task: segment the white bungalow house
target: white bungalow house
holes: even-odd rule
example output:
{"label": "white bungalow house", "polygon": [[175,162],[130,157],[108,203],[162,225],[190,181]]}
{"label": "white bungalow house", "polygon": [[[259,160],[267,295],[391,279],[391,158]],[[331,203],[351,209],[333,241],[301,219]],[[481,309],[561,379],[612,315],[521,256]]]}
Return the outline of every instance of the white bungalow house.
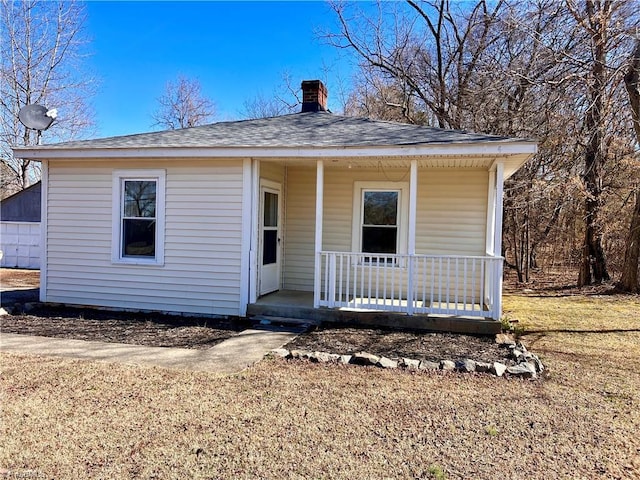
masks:
{"label": "white bungalow house", "polygon": [[13,149],[16,156],[42,162],[42,213],[41,300],[47,302],[204,315],[244,316],[263,304],[274,308],[268,313],[286,316],[286,307],[300,307],[295,316],[328,313],[331,319],[340,319],[338,312],[372,312],[383,323],[419,326],[433,318],[446,318],[446,324],[433,327],[453,330],[466,318],[488,319],[494,326],[501,315],[501,242],[503,182],[538,150],[533,141],[334,115],[326,110],[326,89],[319,80],[302,83],[304,103],[301,113],[263,119],[225,122],[185,129]]}

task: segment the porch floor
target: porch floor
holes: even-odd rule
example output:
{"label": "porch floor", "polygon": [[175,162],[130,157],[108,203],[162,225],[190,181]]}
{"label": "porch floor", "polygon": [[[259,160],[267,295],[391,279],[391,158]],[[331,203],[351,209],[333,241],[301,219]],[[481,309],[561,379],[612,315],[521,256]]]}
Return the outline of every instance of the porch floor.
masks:
{"label": "porch floor", "polygon": [[257,305],[286,306],[292,306],[313,308],[313,292],[290,290],[281,290],[259,297],[256,303]]}
{"label": "porch floor", "polygon": [[247,316],[268,316],[303,319],[321,323],[339,323],[368,326],[380,326],[460,333],[475,334],[495,334],[501,332],[501,326],[500,322],[487,318],[444,315],[430,315],[418,314],[409,316],[403,313],[366,310],[318,308],[313,309],[313,292],[286,290],[280,290],[260,297],[255,303],[248,306]]}

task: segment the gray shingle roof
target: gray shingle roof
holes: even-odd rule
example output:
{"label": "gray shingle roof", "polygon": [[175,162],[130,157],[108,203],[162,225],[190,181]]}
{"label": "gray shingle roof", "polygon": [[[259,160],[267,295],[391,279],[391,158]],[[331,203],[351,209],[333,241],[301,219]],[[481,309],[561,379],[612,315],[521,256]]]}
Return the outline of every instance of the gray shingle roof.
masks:
{"label": "gray shingle roof", "polygon": [[66,142],[42,146],[41,149],[98,149],[196,147],[360,147],[385,146],[405,146],[431,144],[506,142],[523,141],[519,139],[472,133],[456,130],[451,130],[336,115],[326,112],[308,112],[261,119],[224,122],[190,128],[90,140]]}

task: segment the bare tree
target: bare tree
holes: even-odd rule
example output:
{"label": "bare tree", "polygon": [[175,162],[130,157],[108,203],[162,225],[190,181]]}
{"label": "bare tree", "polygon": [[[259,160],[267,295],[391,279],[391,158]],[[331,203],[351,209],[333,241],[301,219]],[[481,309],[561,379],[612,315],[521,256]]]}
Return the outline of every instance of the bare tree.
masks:
{"label": "bare tree", "polygon": [[166,129],[174,129],[187,128],[205,124],[213,120],[215,113],[215,106],[212,100],[203,95],[200,81],[182,76],[178,76],[176,80],[167,83],[164,93],[157,100],[160,107],[151,115],[155,121],[154,126],[159,126]]}
{"label": "bare tree", "polygon": [[[551,170],[538,170],[532,178],[535,182],[517,195],[519,199],[529,196],[542,179],[545,183],[560,178],[561,192],[557,202],[548,204],[547,217],[555,223],[561,220],[561,208],[574,215],[578,215],[582,222],[565,222],[569,235],[581,235],[578,282],[580,286],[608,281],[610,277],[605,250],[617,252],[615,237],[620,234],[611,230],[617,206],[613,206],[617,193],[626,190],[628,182],[626,163],[633,149],[628,132],[629,116],[620,108],[623,100],[619,71],[625,63],[628,33],[638,21],[638,15],[627,3],[608,0],[567,0],[546,5],[539,1],[545,12],[552,12],[551,23],[519,22],[523,30],[535,41],[533,47],[540,50],[547,60],[540,64],[555,74],[542,79],[544,88],[539,94],[548,101],[541,110],[549,117],[542,120],[541,154],[545,154],[550,141],[556,139]],[[539,231],[544,239],[551,232],[548,226]],[[531,161],[516,177],[520,176],[532,167]],[[530,251],[534,253],[539,243],[534,241]],[[510,103],[513,96],[507,94]]]}
{"label": "bare tree", "polygon": [[505,186],[504,254],[522,281],[528,281],[530,271],[538,266],[539,254],[556,256],[580,269],[580,285],[609,280],[605,250],[620,256],[620,198],[625,198],[633,175],[631,164],[633,149],[629,134],[629,116],[621,106],[624,99],[620,72],[626,53],[628,34],[640,17],[631,3],[608,0],[514,0],[455,2],[444,0],[408,0],[404,3],[380,2],[377,11],[339,2],[332,4],[337,20],[337,30],[325,36],[336,47],[351,50],[361,63],[347,112],[392,120],[537,139],[541,149]]}
{"label": "bare tree", "polygon": [[629,65],[626,73],[624,79],[632,114],[633,125],[637,142],[640,143],[640,39],[637,39],[632,53],[630,57]]}
{"label": "bare tree", "polygon": [[[620,288],[625,291],[636,293],[640,291],[640,285],[638,281],[638,274],[640,254],[640,188],[636,188],[635,195],[635,205],[632,215],[626,241],[624,261],[620,283]],[[628,93],[632,115],[633,124],[638,145],[640,145],[640,39],[638,39],[632,52],[628,69],[624,78],[626,89]]]}
{"label": "bare tree", "polygon": [[419,124],[424,124],[430,122],[425,112],[408,86],[386,76],[375,69],[362,66],[359,73],[360,77],[356,79],[351,93],[348,97],[344,110],[347,115],[368,117],[383,120]]}
{"label": "bare tree", "polygon": [[271,95],[267,97],[261,92],[257,93],[254,97],[247,99],[243,102],[243,108],[239,113],[243,118],[252,119],[273,117],[297,112],[302,102],[300,96],[300,88],[294,87],[291,75],[286,71],[281,74],[281,79],[280,83],[273,91]]}
{"label": "bare tree", "polygon": [[610,279],[603,243],[604,225],[602,214],[607,177],[607,166],[615,155],[612,122],[614,109],[619,105],[616,100],[621,98],[620,77],[616,72],[623,63],[623,56],[615,55],[621,44],[620,28],[632,15],[625,9],[625,3],[612,0],[587,0],[581,1],[567,0],[567,6],[576,22],[576,28],[583,32],[585,48],[582,56],[571,60],[584,72],[583,101],[576,106],[584,112],[582,127],[584,142],[582,146],[584,163],[583,173],[585,225],[578,282],[579,286],[606,281]]}
{"label": "bare tree", "polygon": [[[571,51],[575,43],[575,35],[564,27],[568,16],[554,0],[542,0],[528,4],[477,0],[464,6],[444,0],[409,1],[404,4],[379,4],[380,13],[371,18],[340,3],[334,4],[339,24],[339,32],[327,36],[334,45],[352,49],[361,60],[359,78],[348,105],[347,113],[405,122],[467,129],[502,135],[536,138],[541,142],[540,154],[521,170],[506,187],[505,230],[508,234],[503,242],[522,281],[528,281],[530,267],[535,267],[538,248],[557,224],[567,198],[567,159],[576,160],[562,135],[570,136],[570,128],[575,124],[562,114],[574,114],[562,104],[571,88],[564,79],[567,69],[554,61],[551,47]],[[540,37],[545,37],[550,45],[541,44]]]}
{"label": "bare tree", "polygon": [[404,5],[393,2],[379,2],[377,15],[369,15],[355,7],[339,2],[331,3],[338,20],[339,31],[324,35],[328,42],[339,48],[351,48],[360,59],[363,71],[373,78],[386,79],[386,87],[395,82],[397,92],[402,92],[399,108],[407,120],[411,122],[410,109],[422,111],[420,119],[426,123],[445,128],[462,128],[462,113],[469,94],[469,83],[479,66],[479,61],[486,49],[498,38],[494,29],[505,1],[490,2],[478,0],[468,5],[468,9],[457,8],[455,3],[444,0],[425,2],[409,0]]}
{"label": "bare tree", "polygon": [[537,269],[539,249],[556,228],[562,213],[567,210],[571,191],[576,189],[569,180],[576,157],[567,141],[575,127],[575,114],[566,105],[572,88],[568,81],[571,77],[565,66],[554,61],[552,50],[573,51],[576,42],[575,35],[567,25],[567,16],[559,3],[552,0],[541,0],[536,2],[505,4],[504,10],[497,20],[492,38],[497,34],[478,61],[478,68],[468,82],[468,94],[464,111],[464,126],[475,131],[483,131],[499,135],[535,138],[539,141],[539,153],[523,166],[505,185],[503,253],[508,260],[507,265],[515,269],[520,282],[529,282],[531,271]]}
{"label": "bare tree", "polygon": [[274,117],[289,113],[293,113],[295,107],[282,101],[278,98],[273,96],[267,97],[262,93],[258,93],[255,97],[248,99],[243,102],[243,108],[240,113],[243,118],[252,119]]}
{"label": "bare tree", "polygon": [[58,118],[44,136],[45,141],[60,141],[72,139],[87,131],[93,124],[93,117],[86,104],[92,94],[95,81],[82,65],[84,55],[83,48],[88,43],[84,37],[83,26],[85,18],[82,4],[75,2],[53,2],[26,0],[22,1],[0,0],[0,151],[2,166],[2,197],[24,188],[39,179],[39,164],[13,157],[11,145],[32,145],[37,142],[36,133],[25,128],[18,120],[18,111],[28,104],[41,104],[59,111]]}
{"label": "bare tree", "polygon": [[585,168],[583,179],[586,191],[585,210],[585,233],[583,247],[582,262],[579,274],[578,286],[583,286],[594,282],[599,283],[610,279],[602,244],[602,224],[599,217],[601,206],[603,170],[606,154],[603,148],[606,88],[608,81],[606,69],[609,23],[612,18],[613,2],[609,1],[602,2],[585,0],[585,13],[581,15],[575,8],[574,14],[578,23],[582,24],[588,33],[592,44],[593,55],[589,74],[591,82],[587,90],[588,105],[585,114],[584,124],[588,139],[584,155]]}

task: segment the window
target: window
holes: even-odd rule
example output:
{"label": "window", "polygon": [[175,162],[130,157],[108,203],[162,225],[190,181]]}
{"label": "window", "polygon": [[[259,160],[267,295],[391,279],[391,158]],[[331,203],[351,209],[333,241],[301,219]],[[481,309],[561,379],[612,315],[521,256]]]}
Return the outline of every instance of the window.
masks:
{"label": "window", "polygon": [[398,242],[398,202],[400,191],[383,191],[363,190],[362,208],[361,247],[361,252],[366,253],[385,253],[396,254]]}
{"label": "window", "polygon": [[123,171],[114,172],[113,181],[113,215],[112,260],[117,263],[162,265],[164,261],[164,204],[165,172],[161,170]]}
{"label": "window", "polygon": [[396,254],[406,252],[406,232],[408,209],[408,185],[404,183],[382,182],[355,182],[354,191],[352,246],[352,251],[357,252],[377,254]]}

